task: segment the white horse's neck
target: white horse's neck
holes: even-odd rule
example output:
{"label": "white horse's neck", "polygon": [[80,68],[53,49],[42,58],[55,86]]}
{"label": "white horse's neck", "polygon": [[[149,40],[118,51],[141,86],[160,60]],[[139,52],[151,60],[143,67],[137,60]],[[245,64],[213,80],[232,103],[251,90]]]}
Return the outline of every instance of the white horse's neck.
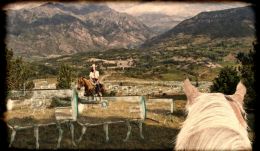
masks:
{"label": "white horse's neck", "polygon": [[[218,93],[212,94],[203,94],[196,98],[194,103],[188,110],[188,115],[177,138],[176,146],[181,148],[176,149],[180,149],[185,146],[185,142],[187,148],[187,141],[191,141],[193,144],[199,143],[203,143],[203,139],[207,138],[208,146],[205,144],[197,144],[197,149],[203,146],[208,148],[206,149],[211,149],[210,143],[208,142],[212,141],[212,145],[227,139],[227,134],[232,133],[233,137],[240,138],[238,139],[243,140],[246,146],[250,146],[250,142],[248,138],[248,134],[246,128],[243,127],[238,120],[232,108],[229,103],[225,98],[223,94]],[[212,133],[210,133],[214,131],[214,133],[219,133],[219,135],[214,138]],[[226,132],[225,136],[221,131]],[[198,139],[195,135],[200,136]],[[196,140],[192,140],[192,138],[196,138]],[[229,143],[225,145],[230,145]],[[236,136],[233,135],[236,134]],[[231,139],[233,138],[228,138]]]}

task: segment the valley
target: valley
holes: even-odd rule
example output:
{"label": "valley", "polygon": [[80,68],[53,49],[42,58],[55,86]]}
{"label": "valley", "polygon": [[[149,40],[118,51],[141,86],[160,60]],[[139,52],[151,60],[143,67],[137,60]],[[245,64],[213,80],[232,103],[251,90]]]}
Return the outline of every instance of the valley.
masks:
{"label": "valley", "polygon": [[[174,141],[182,127],[191,106],[189,96],[185,90],[184,80],[188,78],[191,82],[190,86],[195,86],[201,94],[219,92],[228,95],[225,91],[233,89],[231,85],[241,79],[247,88],[245,98],[245,110],[248,116],[247,121],[249,128],[242,131],[248,132],[248,136],[251,141],[255,139],[254,124],[255,120],[253,115],[255,99],[254,82],[254,66],[253,62],[256,40],[255,16],[251,6],[244,4],[238,4],[234,7],[228,4],[209,3],[201,4],[175,4],[174,8],[180,8],[172,11],[182,12],[182,14],[169,15],[162,10],[163,5],[151,5],[146,2],[135,3],[129,9],[125,4],[120,5],[122,8],[106,3],[80,3],[44,2],[35,6],[12,10],[6,10],[7,24],[6,47],[5,51],[7,63],[7,116],[9,147],[13,148],[42,149],[154,149],[173,149]],[[103,84],[101,102],[95,102],[95,87],[88,92],[93,98],[87,96],[87,80],[79,80],[80,76],[88,79],[92,64],[96,65],[99,72],[99,81]],[[214,83],[221,88],[216,91],[212,90]],[[238,121],[231,111],[235,126]],[[227,112],[223,112],[222,118],[229,121],[226,117]],[[141,10],[147,8],[157,8],[154,10]],[[215,113],[211,108],[204,108]],[[244,110],[240,110],[242,116]],[[184,10],[193,7],[188,11]],[[229,104],[222,101],[218,102]],[[86,130],[87,134],[83,137]]]}
{"label": "valley", "polygon": [[[136,18],[128,14],[115,11],[104,4],[97,4],[93,3],[81,5],[51,2],[32,8],[11,11],[8,14],[9,19],[8,21],[7,48],[13,51],[15,56],[22,56],[29,64],[33,71],[37,72],[34,78],[41,78],[56,77],[60,64],[67,64],[73,69],[74,77],[85,76],[89,73],[89,66],[94,63],[98,65],[101,75],[107,72],[115,72],[122,77],[152,80],[173,81],[181,81],[187,77],[201,81],[212,81],[223,67],[228,66],[240,66],[236,59],[236,55],[241,52],[246,53],[253,49],[253,44],[255,41],[254,15],[249,6],[209,12],[203,12],[182,21],[176,24],[173,24],[174,16],[161,15],[157,13],[151,14],[145,14]],[[168,29],[171,23],[173,27],[169,31],[158,26],[165,25]],[[160,32],[150,29],[155,28],[166,31]],[[161,22],[157,25],[153,23]]]}

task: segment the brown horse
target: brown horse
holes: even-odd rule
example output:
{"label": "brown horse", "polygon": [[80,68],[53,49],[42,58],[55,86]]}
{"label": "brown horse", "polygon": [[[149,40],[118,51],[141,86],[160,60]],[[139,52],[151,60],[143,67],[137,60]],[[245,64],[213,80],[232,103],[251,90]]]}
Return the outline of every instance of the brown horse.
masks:
{"label": "brown horse", "polygon": [[84,95],[87,96],[93,96],[93,98],[96,93],[99,97],[102,97],[102,93],[103,95],[105,91],[103,84],[98,85],[100,86],[100,89],[98,93],[96,88],[95,85],[92,84],[92,82],[84,77],[80,77],[78,80],[77,89],[79,90],[83,87],[85,88],[85,92]]}

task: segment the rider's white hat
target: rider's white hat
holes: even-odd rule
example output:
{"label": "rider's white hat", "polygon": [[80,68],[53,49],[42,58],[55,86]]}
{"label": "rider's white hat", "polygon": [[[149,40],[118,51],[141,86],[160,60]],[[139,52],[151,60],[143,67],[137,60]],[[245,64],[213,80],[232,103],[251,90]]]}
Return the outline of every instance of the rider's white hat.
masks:
{"label": "rider's white hat", "polygon": [[97,66],[98,65],[92,64],[91,67],[96,68]]}

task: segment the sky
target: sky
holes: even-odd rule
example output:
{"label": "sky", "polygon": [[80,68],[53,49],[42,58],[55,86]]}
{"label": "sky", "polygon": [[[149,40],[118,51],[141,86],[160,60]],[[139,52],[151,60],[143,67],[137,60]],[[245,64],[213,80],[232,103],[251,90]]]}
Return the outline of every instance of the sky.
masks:
{"label": "sky", "polygon": [[[213,2],[204,3],[200,2],[201,3],[195,2],[197,3],[171,2],[106,2],[109,7],[119,12],[124,12],[134,16],[137,16],[146,13],[160,13],[172,16],[178,16],[186,18],[193,16],[194,16],[199,13],[205,11],[210,11],[226,9],[230,8],[241,7],[245,6],[250,5],[249,3],[235,2],[217,2],[213,3]],[[22,3],[11,3],[5,8],[8,9],[14,9],[29,8],[38,6],[46,2],[24,2]]]}
{"label": "sky", "polygon": [[108,3],[108,6],[120,12],[124,12],[132,15],[135,16],[146,13],[161,13],[172,16],[179,16],[188,17],[193,16],[201,12],[206,11],[210,11],[226,9],[230,8],[241,7],[249,5],[249,3],[233,2],[228,2],[230,3],[225,2],[219,3],[199,3],[169,2],[158,2],[134,3],[123,3],[119,4],[114,2],[115,3]]}

